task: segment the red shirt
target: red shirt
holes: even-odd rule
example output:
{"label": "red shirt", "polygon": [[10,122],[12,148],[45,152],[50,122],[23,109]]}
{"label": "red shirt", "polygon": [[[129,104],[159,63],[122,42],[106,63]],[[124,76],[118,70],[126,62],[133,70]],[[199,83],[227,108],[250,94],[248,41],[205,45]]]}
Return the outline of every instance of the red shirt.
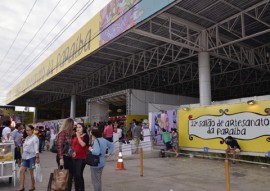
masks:
{"label": "red shirt", "polygon": [[87,144],[83,147],[81,146],[78,140],[78,136],[74,137],[72,144],[72,148],[73,150],[76,154],[74,158],[75,159],[85,159],[87,154],[89,143],[89,137],[86,133],[82,138],[81,136],[82,141],[83,141]]}
{"label": "red shirt", "polygon": [[105,127],[104,132],[105,138],[109,138],[113,137],[113,129],[112,125],[109,125]]}

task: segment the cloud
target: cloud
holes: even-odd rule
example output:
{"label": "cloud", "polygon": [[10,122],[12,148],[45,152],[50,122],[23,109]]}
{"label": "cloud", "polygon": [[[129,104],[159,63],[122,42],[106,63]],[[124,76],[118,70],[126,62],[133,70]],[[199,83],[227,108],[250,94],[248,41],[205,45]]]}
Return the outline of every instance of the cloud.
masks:
{"label": "cloud", "polygon": [[[26,18],[35,1],[35,0],[22,1],[14,0],[2,0],[0,10],[1,14],[0,21],[0,90],[1,93],[0,98],[0,105],[3,105],[9,90],[28,74],[60,46],[95,15],[103,7],[111,0],[96,0],[72,25],[35,63],[31,63],[47,45],[76,14],[90,0],[63,0],[59,4],[45,24],[43,25],[45,20],[58,2],[54,0],[38,1],[33,9],[31,14],[14,44],[9,53],[2,62],[1,62]],[[78,1],[71,10],[55,28],[48,37],[44,39],[60,19],[76,1]],[[28,46],[27,45],[36,33],[36,36]],[[30,68],[24,73],[26,67]],[[41,31],[37,32],[42,25]]]}

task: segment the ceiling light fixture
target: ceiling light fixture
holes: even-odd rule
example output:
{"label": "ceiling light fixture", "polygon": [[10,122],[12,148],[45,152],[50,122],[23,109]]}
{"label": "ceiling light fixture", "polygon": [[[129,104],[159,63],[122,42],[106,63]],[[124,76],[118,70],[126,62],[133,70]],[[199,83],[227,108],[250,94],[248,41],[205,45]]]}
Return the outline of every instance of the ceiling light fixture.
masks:
{"label": "ceiling light fixture", "polygon": [[255,101],[254,100],[251,100],[247,101],[247,104],[250,105],[254,105],[255,103]]}

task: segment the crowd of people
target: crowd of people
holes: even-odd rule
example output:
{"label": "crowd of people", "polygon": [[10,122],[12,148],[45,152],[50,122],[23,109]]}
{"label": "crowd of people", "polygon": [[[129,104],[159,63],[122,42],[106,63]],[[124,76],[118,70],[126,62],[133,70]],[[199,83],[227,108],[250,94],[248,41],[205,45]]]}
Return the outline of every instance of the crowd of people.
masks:
{"label": "crowd of people", "polygon": [[[57,149],[56,162],[59,168],[68,169],[70,176],[70,181],[68,181],[68,187],[70,191],[72,187],[72,179],[74,179],[76,191],[84,191],[85,189],[83,173],[86,165],[85,160],[88,150],[97,155],[100,155],[100,163],[96,166],[91,166],[91,175],[94,191],[101,191],[102,189],[101,177],[103,169],[106,163],[106,158],[113,154],[112,131],[117,133],[117,128],[111,131],[111,123],[106,124],[104,123],[94,124],[91,129],[85,127],[83,123],[74,123],[74,119],[68,118],[64,122],[56,136]],[[1,129],[1,141],[3,142],[14,141],[15,146],[14,155],[16,162],[20,167],[20,178],[19,189],[16,191],[24,191],[25,172],[28,169],[30,173],[31,187],[28,191],[32,191],[36,190],[35,185],[34,171],[35,165],[40,163],[39,157],[42,151],[46,150],[50,139],[50,131],[46,129],[40,129],[39,127],[35,127],[31,125],[18,124],[14,127],[11,126],[10,120],[5,120]]]}
{"label": "crowd of people", "polygon": [[[148,128],[148,122],[144,120],[139,121],[133,120],[130,124],[130,128],[127,130],[125,122],[116,122],[112,123],[111,121],[105,122],[94,123],[91,128],[87,127],[82,123],[76,123],[73,119],[69,118],[64,120],[64,122],[56,136],[57,149],[56,162],[59,168],[69,169],[70,179],[68,187],[70,191],[72,187],[72,180],[74,177],[75,187],[76,191],[85,191],[84,177],[83,175],[86,164],[85,161],[86,156],[89,150],[96,155],[100,155],[100,163],[96,166],[91,166],[91,178],[94,190],[97,191],[102,191],[102,172],[106,162],[106,158],[113,154],[114,147],[113,140],[113,134],[118,133],[119,142],[128,144],[129,142],[128,135],[134,142],[136,149],[135,153],[138,153],[140,142],[143,138],[144,134],[144,129]],[[35,168],[35,164],[41,163],[39,159],[41,151],[48,150],[50,146],[48,145],[51,137],[49,129],[36,127],[31,125],[17,124],[13,128],[9,119],[3,122],[3,127],[1,130],[1,138],[2,142],[13,140],[15,145],[14,156],[17,163],[21,166],[20,171],[20,186],[18,191],[24,191],[25,170],[29,169],[31,180],[31,187],[29,191],[35,191],[35,182],[33,170]],[[166,150],[175,152],[175,156],[178,157],[179,153],[178,133],[176,128],[171,128],[170,132],[163,128],[161,134]],[[229,136],[225,142],[228,146],[226,150],[226,157],[228,158],[228,153],[233,153],[233,158],[235,158],[236,153],[240,151],[240,147],[237,141]]]}
{"label": "crowd of people", "polygon": [[[75,125],[73,119],[69,118],[64,121],[64,123],[60,129],[58,134],[56,138],[57,140],[57,147],[58,152],[56,156],[56,160],[59,167],[63,167],[64,169],[68,169],[70,173],[70,179],[74,178],[75,186],[75,191],[84,191],[85,189],[83,173],[86,165],[85,160],[88,150],[92,152],[93,154],[100,155],[100,163],[96,166],[91,166],[91,178],[93,185],[95,191],[102,191],[101,175],[106,162],[105,158],[109,157],[113,152],[113,144],[109,141],[103,138],[102,135],[103,131],[101,126],[93,126],[90,131],[90,134],[88,134],[87,129],[82,122]],[[72,181],[69,181],[69,190],[71,190],[72,185]],[[108,152],[105,151],[108,149]]]}

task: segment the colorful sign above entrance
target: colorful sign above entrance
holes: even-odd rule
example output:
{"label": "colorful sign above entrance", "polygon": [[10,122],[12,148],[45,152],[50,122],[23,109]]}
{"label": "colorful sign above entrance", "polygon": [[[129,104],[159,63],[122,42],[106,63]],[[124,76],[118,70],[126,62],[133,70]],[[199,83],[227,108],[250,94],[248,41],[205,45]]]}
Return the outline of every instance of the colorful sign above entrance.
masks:
{"label": "colorful sign above entrance", "polygon": [[192,108],[186,111],[181,109],[178,111],[180,139],[180,146],[185,147],[201,148],[218,149],[225,149],[226,145],[224,141],[226,137],[231,136],[235,138],[243,151],[258,152],[268,152],[270,147],[270,120],[269,109],[270,101],[257,101],[255,105],[249,105],[246,103],[232,104],[208,106],[206,107]]}
{"label": "colorful sign above entrance", "polygon": [[36,87],[64,70],[74,64],[102,46],[140,22],[144,20],[176,0],[155,0],[154,5],[152,0],[123,0],[120,2],[113,0],[105,7],[77,32],[53,53],[42,63],[25,78],[19,83],[8,93],[9,97],[6,103],[10,103],[13,101]]}

